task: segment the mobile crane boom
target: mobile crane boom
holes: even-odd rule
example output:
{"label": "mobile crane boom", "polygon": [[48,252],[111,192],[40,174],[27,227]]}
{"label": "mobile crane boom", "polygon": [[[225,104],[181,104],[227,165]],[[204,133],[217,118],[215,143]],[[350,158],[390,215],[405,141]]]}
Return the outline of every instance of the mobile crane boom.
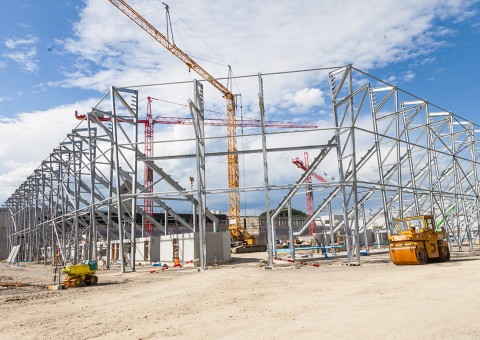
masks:
{"label": "mobile crane boom", "polygon": [[228,200],[229,229],[233,239],[237,239],[241,236],[243,231],[240,225],[240,197],[238,189],[239,182],[238,156],[236,153],[237,149],[236,140],[235,98],[229,89],[211,75],[190,57],[162,34],[151,24],[123,0],[107,0],[128,17],[180,60],[190,69],[194,71],[220,91],[227,102],[227,118],[228,148],[229,154],[227,157],[229,194]]}

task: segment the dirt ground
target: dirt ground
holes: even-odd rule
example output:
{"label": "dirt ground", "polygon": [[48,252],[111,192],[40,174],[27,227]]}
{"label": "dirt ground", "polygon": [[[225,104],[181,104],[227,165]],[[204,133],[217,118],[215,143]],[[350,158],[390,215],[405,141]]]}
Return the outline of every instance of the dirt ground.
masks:
{"label": "dirt ground", "polygon": [[0,287],[0,339],[156,339],[168,337],[191,339],[246,339],[279,339],[288,338],[317,339],[321,337],[340,339],[354,338],[385,339],[480,339],[480,251],[477,247],[474,251],[453,252],[451,262],[429,264],[422,266],[396,266],[390,263],[386,250],[363,257],[361,266],[347,266],[343,258],[318,260],[320,267],[312,267],[310,258],[304,258],[310,265],[304,266],[277,260],[275,270],[265,269],[266,253],[234,255],[231,264],[210,268],[202,273],[193,268],[171,269],[150,273],[159,267],[138,266],[137,271],[121,274],[117,269],[98,271],[99,285],[50,291],[44,287],[52,282],[52,268],[34,263],[0,264],[0,282],[20,282],[34,285],[19,287]]}

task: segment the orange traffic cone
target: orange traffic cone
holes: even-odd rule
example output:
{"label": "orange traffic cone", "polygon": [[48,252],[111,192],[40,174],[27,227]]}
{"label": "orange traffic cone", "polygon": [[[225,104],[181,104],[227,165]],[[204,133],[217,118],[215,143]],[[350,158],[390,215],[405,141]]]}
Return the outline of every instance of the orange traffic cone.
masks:
{"label": "orange traffic cone", "polygon": [[179,267],[181,267],[181,264],[178,257],[175,257],[174,260],[174,268]]}

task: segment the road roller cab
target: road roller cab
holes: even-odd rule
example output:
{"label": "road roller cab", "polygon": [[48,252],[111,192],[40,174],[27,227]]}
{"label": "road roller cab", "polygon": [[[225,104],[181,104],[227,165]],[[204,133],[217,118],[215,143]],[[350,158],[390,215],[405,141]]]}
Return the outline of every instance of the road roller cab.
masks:
{"label": "road roller cab", "polygon": [[437,230],[434,221],[433,216],[429,215],[417,216],[397,219],[395,222],[395,228],[394,233],[388,237],[390,249],[390,257],[393,263],[397,265],[416,264],[424,264],[430,261],[435,261],[444,262],[450,260],[450,252],[445,237],[445,231],[442,227],[441,230]]}

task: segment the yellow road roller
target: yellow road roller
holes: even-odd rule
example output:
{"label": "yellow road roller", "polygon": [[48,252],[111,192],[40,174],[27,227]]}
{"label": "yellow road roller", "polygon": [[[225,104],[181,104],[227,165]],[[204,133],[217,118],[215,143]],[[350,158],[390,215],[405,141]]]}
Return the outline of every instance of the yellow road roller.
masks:
{"label": "yellow road roller", "polygon": [[388,237],[390,250],[390,259],[396,265],[425,264],[430,261],[446,262],[450,260],[450,251],[445,236],[445,229],[437,230],[435,225],[433,216],[429,215],[420,215],[411,217],[396,219],[395,224],[395,229],[394,233]]}
{"label": "yellow road roller", "polygon": [[86,260],[81,263],[62,267],[62,272],[67,275],[64,280],[64,287],[81,287],[87,285],[96,285],[98,282],[98,278],[95,274],[98,269],[97,261],[90,260]]}

